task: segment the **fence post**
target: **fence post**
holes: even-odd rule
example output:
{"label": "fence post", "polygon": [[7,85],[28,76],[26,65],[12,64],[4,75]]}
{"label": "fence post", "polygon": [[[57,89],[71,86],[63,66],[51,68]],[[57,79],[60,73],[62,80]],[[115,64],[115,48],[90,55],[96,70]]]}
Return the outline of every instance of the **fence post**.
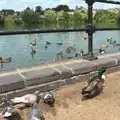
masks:
{"label": "fence post", "polygon": [[86,31],[88,35],[88,54],[85,55],[87,56],[83,57],[88,60],[92,60],[97,59],[99,58],[96,56],[94,56],[93,51],[93,33],[95,32],[95,28],[93,24],[93,18],[92,20],[93,15],[92,11],[94,2],[96,1],[94,0],[86,0],[86,2],[88,5],[88,24],[87,28],[88,26],[88,31]]}

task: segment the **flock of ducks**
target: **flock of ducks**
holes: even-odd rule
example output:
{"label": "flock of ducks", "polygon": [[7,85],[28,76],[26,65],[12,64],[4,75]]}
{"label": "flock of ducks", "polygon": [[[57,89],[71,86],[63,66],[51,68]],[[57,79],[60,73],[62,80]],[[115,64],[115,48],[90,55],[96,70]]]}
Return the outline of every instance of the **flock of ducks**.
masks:
{"label": "flock of ducks", "polygon": [[[18,113],[14,106],[17,104],[21,104],[20,103],[24,104],[24,107],[28,107],[28,106],[32,108],[32,110],[29,114],[28,117],[29,115],[29,120],[45,120],[45,118],[40,109],[40,107],[39,109],[37,105],[41,99],[43,102],[51,107],[55,107],[55,96],[51,93],[53,92],[49,92],[41,93],[38,91],[37,91],[32,94],[27,94],[23,96],[19,97],[16,97],[10,100],[2,99],[3,101],[0,106],[4,105],[4,111],[2,108],[1,113],[4,117],[4,118],[8,118],[14,115],[16,114],[14,113]],[[105,80],[105,76],[104,73],[106,72],[106,68],[105,67],[101,67],[91,78],[89,78],[86,84],[82,89],[81,94],[82,95],[81,99],[82,101],[85,100],[95,97],[95,96],[100,94],[102,92],[104,85]],[[20,110],[21,106],[17,105],[20,107],[16,108]],[[12,112],[13,111],[15,112]]]}

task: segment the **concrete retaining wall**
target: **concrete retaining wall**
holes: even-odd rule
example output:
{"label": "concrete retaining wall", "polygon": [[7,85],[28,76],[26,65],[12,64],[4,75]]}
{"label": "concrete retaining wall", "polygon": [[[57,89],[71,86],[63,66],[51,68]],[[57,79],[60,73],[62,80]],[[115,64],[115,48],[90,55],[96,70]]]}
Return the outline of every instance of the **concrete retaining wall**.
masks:
{"label": "concrete retaining wall", "polygon": [[98,70],[101,66],[103,66],[107,68],[107,73],[115,72],[120,70],[120,56],[116,55],[118,56],[113,56],[101,58],[97,60],[89,61],[86,60],[82,62],[83,61],[79,62],[80,60],[77,61],[73,63],[67,64],[52,65],[54,66],[52,67],[40,67],[40,69],[38,69],[38,68],[26,71],[25,69],[21,70],[17,69],[11,72],[7,73],[1,73],[0,76],[0,98],[6,96],[9,98],[12,98],[16,96],[20,96],[28,93],[32,93],[37,90],[42,91],[40,92],[46,91],[50,91],[59,88],[59,87],[67,84],[71,84],[87,80],[90,76],[94,74],[93,70],[94,71]]}

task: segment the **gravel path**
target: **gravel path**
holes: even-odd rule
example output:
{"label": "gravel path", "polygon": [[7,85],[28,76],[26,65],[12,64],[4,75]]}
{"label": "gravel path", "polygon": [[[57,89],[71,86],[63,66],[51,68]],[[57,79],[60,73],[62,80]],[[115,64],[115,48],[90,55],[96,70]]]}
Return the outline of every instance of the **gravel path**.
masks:
{"label": "gravel path", "polygon": [[[110,74],[108,75],[107,84],[105,88],[104,89],[103,93],[95,98],[85,101],[84,102],[80,100],[80,89],[83,87],[84,83],[78,83],[74,85],[69,86],[65,86],[54,92],[54,93],[56,100],[55,106],[54,108],[50,108],[50,107],[46,105],[41,102],[40,103],[39,105],[45,117],[45,120],[120,120],[120,72],[115,72],[117,73]],[[26,109],[25,111],[24,109],[24,120],[28,120],[26,119],[25,119],[27,114],[30,109]]]}

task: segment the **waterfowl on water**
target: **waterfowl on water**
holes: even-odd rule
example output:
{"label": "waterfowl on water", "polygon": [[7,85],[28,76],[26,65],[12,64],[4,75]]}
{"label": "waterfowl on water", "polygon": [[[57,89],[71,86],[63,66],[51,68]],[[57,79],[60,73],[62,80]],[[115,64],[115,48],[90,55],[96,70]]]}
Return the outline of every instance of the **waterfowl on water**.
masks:
{"label": "waterfowl on water", "polygon": [[99,53],[103,54],[104,52],[105,54],[105,50],[101,49],[99,49]]}
{"label": "waterfowl on water", "polygon": [[105,75],[104,74],[106,70],[107,69],[103,67],[101,68],[100,68],[97,74],[98,75],[95,75],[88,80],[86,85],[85,86],[82,90],[81,95],[82,93],[82,100],[88,99],[100,94],[102,92],[104,83],[105,81]]}
{"label": "waterfowl on water", "polygon": [[82,36],[82,40],[87,40],[87,38]]}
{"label": "waterfowl on water", "polygon": [[41,93],[41,98],[43,99],[44,103],[49,104],[47,105],[53,106],[55,102],[55,99],[52,93],[50,92],[44,92],[46,93]]}
{"label": "waterfowl on water", "polygon": [[50,45],[52,43],[50,41],[46,41],[46,45]]}
{"label": "waterfowl on water", "polygon": [[108,48],[108,45],[101,44],[100,47],[101,49]]}
{"label": "waterfowl on water", "polygon": [[28,118],[29,116],[28,120],[45,120],[45,119],[41,111],[37,106],[37,105],[36,101],[32,106],[32,111],[29,113]]}
{"label": "waterfowl on water", "polygon": [[85,56],[89,54],[87,52],[85,55],[83,50],[82,49],[80,55],[84,57]]}
{"label": "waterfowl on water", "polygon": [[0,58],[0,63],[8,63],[12,61],[12,57],[11,57],[4,59],[1,57]]}
{"label": "waterfowl on water", "polygon": [[31,54],[36,54],[36,52],[32,47],[31,50],[32,48]]}
{"label": "waterfowl on water", "polygon": [[57,45],[63,45],[63,43],[57,43]]}
{"label": "waterfowl on water", "polygon": [[16,104],[20,103],[24,103],[26,106],[30,106],[34,104],[33,103],[37,102],[38,103],[39,102],[41,98],[39,94],[40,94],[39,91],[34,92],[36,93],[31,94],[27,94],[23,96],[19,97],[15,97],[14,99],[11,99],[12,102]]}

